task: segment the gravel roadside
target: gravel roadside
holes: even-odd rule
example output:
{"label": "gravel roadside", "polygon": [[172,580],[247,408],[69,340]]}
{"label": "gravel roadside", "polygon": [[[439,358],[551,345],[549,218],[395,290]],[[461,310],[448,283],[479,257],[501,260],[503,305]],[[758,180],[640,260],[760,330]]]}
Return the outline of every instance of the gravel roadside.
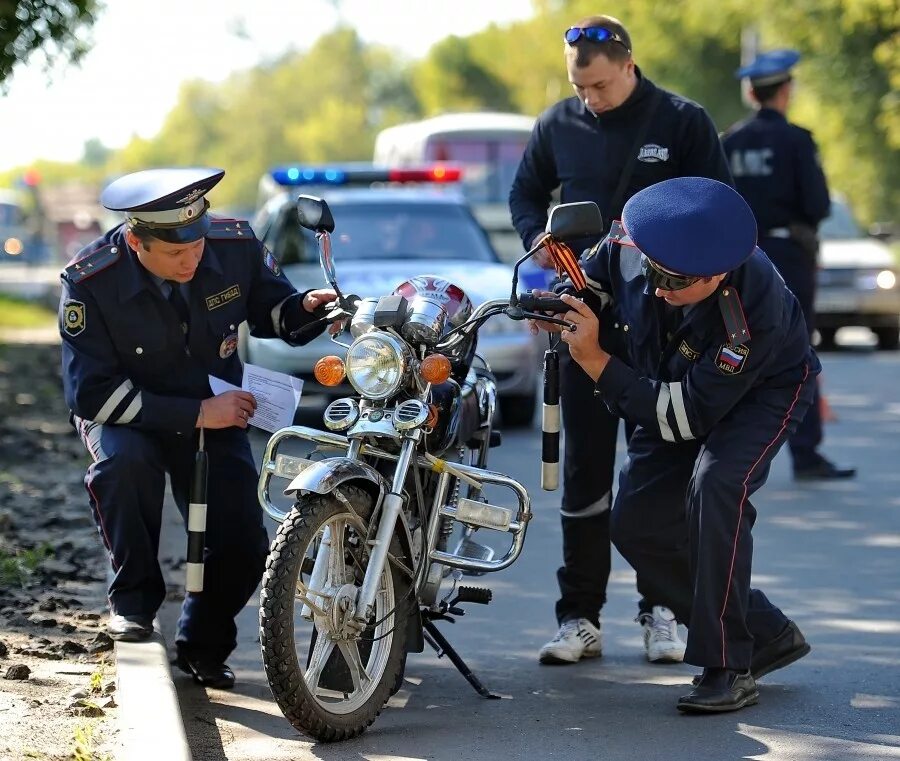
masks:
{"label": "gravel roadside", "polygon": [[112,642],[105,633],[107,557],[94,527],[82,480],[89,459],[68,421],[61,391],[59,348],[51,333],[0,337],[0,726],[0,759],[111,759],[116,753],[115,661]]}

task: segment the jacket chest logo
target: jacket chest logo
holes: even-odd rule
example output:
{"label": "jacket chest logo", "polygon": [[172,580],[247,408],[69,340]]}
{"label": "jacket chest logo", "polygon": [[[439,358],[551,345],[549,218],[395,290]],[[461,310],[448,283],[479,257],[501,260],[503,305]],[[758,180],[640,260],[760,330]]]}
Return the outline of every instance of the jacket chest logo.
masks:
{"label": "jacket chest logo", "polygon": [[725,374],[739,374],[742,370],[746,359],[749,354],[750,350],[748,346],[743,344],[739,345],[733,345],[723,344],[718,353],[715,360],[715,364],[720,371]]}
{"label": "jacket chest logo", "polygon": [[678,348],[679,353],[692,363],[699,358],[700,354],[698,351],[690,347],[685,340],[682,340]]}
{"label": "jacket chest logo", "polygon": [[669,157],[669,149],[656,144],[644,144],[639,150],[637,160],[648,163],[657,163],[667,161]]}
{"label": "jacket chest logo", "polygon": [[240,298],[241,294],[239,285],[235,284],[220,292],[211,296],[206,297],[206,301],[207,309],[211,311],[233,300]]}

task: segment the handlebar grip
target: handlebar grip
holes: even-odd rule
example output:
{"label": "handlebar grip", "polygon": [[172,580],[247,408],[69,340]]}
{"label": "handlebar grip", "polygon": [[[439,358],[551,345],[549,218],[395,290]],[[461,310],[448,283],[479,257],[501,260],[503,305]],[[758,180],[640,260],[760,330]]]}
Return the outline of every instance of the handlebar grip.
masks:
{"label": "handlebar grip", "polygon": [[547,297],[537,296],[530,292],[525,292],[519,296],[519,304],[525,311],[534,312],[564,313],[570,310],[570,307],[558,297]]}

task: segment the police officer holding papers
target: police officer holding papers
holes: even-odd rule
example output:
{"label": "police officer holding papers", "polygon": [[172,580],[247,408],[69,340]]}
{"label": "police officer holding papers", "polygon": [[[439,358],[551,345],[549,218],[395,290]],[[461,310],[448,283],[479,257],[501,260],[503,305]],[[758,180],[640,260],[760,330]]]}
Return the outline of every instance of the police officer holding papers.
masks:
{"label": "police officer holding papers", "polygon": [[115,640],[138,641],[152,635],[152,621],[166,593],[157,556],[166,473],[170,479],[174,500],[187,522],[190,480],[201,427],[209,459],[204,591],[186,594],[176,636],[179,667],[204,685],[233,687],[234,674],[224,661],[236,645],[235,619],[261,580],[268,541],[256,495],[257,472],[245,430],[257,404],[251,394],[237,390],[213,396],[208,381],[210,374],[240,387],[243,367],[236,353],[238,326],[246,319],[253,334],[303,344],[323,331],[312,310],[334,299],[332,290],[296,291],[245,221],[211,218],[206,194],[223,178],[223,170],[202,168],[150,169],[124,176],[107,187],[100,198],[105,208],[125,213],[125,222],[82,250],[63,272],[60,312],[64,390],[74,423],[93,460],[84,479],[92,512],[115,574],[108,591],[111,610],[108,631]]}

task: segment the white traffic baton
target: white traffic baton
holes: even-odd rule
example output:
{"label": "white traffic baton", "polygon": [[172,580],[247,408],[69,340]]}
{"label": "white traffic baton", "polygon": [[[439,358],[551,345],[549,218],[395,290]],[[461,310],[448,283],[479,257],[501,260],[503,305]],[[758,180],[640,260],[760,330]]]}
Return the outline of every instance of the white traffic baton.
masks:
{"label": "white traffic baton", "polygon": [[198,450],[196,454],[192,477],[188,515],[188,535],[186,573],[186,592],[202,592],[204,583],[204,554],[207,511],[207,484],[208,458],[204,448],[204,432],[201,426]]}
{"label": "white traffic baton", "polygon": [[556,490],[559,486],[560,417],[559,356],[557,350],[549,349],[544,354],[542,433],[542,455],[541,488],[548,491]]}

